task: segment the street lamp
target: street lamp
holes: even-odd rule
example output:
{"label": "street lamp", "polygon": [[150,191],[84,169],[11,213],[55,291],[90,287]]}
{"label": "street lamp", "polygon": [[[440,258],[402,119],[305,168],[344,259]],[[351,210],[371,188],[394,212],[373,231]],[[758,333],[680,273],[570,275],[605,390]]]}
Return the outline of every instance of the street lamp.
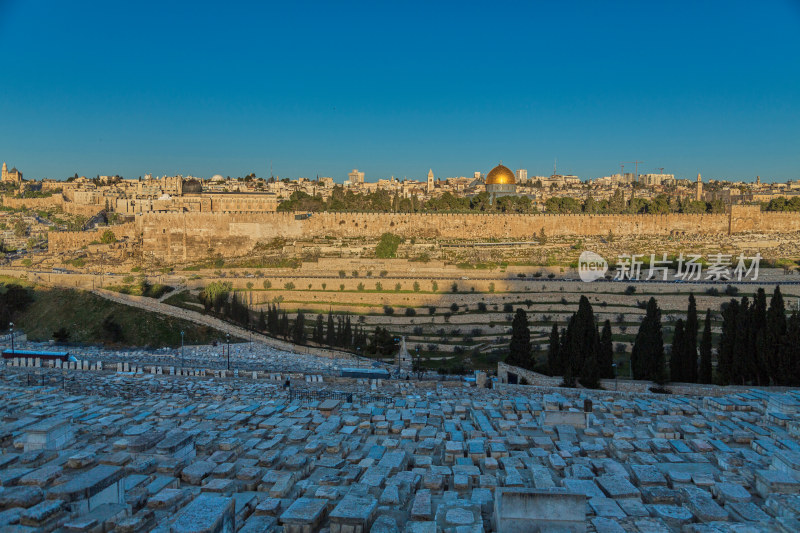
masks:
{"label": "street lamp", "polygon": [[181,367],[184,366],[184,336],[185,332],[183,330],[180,332],[181,338]]}
{"label": "street lamp", "polygon": [[230,334],[226,332],[227,352],[227,365],[226,369],[230,371]]}
{"label": "street lamp", "polygon": [[9,322],[10,332],[11,342],[11,346],[12,356],[15,352],[14,343],[14,337],[13,326],[14,326],[13,322]]}

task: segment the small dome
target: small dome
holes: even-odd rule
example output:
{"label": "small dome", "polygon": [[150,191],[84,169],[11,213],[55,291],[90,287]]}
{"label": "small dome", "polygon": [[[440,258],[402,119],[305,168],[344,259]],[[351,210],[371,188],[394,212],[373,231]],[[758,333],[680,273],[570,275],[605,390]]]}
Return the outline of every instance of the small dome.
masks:
{"label": "small dome", "polygon": [[515,177],[513,172],[502,164],[500,164],[491,170],[488,174],[485,180],[485,185],[500,184],[515,184]]}
{"label": "small dome", "polygon": [[225,179],[222,175],[216,174],[211,179],[212,182],[221,182],[225,180]]}

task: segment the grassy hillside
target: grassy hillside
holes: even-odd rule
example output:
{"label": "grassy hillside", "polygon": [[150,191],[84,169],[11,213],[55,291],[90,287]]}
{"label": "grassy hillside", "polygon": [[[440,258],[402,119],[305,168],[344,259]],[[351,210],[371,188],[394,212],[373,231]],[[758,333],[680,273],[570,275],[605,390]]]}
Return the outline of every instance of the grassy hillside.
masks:
{"label": "grassy hillside", "polygon": [[73,342],[119,346],[175,347],[181,344],[180,331],[185,331],[185,344],[204,344],[225,337],[220,332],[208,327],[112,302],[85,291],[37,287],[32,291],[33,301],[25,310],[14,317],[16,327],[25,332],[32,341],[46,341],[53,338],[53,333],[63,327],[69,334],[68,342]]}

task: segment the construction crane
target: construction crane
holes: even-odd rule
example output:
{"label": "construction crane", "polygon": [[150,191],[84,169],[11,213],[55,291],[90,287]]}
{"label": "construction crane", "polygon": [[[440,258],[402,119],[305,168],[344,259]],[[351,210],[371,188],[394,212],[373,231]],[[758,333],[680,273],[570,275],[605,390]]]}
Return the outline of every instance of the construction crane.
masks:
{"label": "construction crane", "polygon": [[635,181],[637,182],[639,181],[638,170],[638,164],[643,163],[643,161],[631,161],[627,162],[623,162],[621,163],[622,171],[623,175],[624,173],[624,165],[630,163],[635,164]]}

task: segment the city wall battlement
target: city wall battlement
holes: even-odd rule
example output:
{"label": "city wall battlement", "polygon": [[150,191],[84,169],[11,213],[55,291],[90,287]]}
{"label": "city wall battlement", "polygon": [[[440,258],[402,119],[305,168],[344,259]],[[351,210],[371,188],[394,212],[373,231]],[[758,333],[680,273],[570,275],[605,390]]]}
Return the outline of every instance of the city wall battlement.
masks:
{"label": "city wall battlement", "polygon": [[227,255],[240,255],[252,249],[255,244],[277,238],[289,239],[341,238],[377,239],[386,231],[408,238],[437,238],[445,240],[480,239],[531,239],[543,230],[547,236],[575,236],[606,235],[610,232],[618,236],[641,235],[771,233],[800,231],[800,213],[781,213],[761,212],[758,206],[732,206],[728,213],[718,214],[611,215],[493,214],[315,213],[307,219],[296,219],[294,213],[158,213],[137,216],[135,224],[143,240],[143,251],[165,260],[182,261],[201,259],[212,253]]}

